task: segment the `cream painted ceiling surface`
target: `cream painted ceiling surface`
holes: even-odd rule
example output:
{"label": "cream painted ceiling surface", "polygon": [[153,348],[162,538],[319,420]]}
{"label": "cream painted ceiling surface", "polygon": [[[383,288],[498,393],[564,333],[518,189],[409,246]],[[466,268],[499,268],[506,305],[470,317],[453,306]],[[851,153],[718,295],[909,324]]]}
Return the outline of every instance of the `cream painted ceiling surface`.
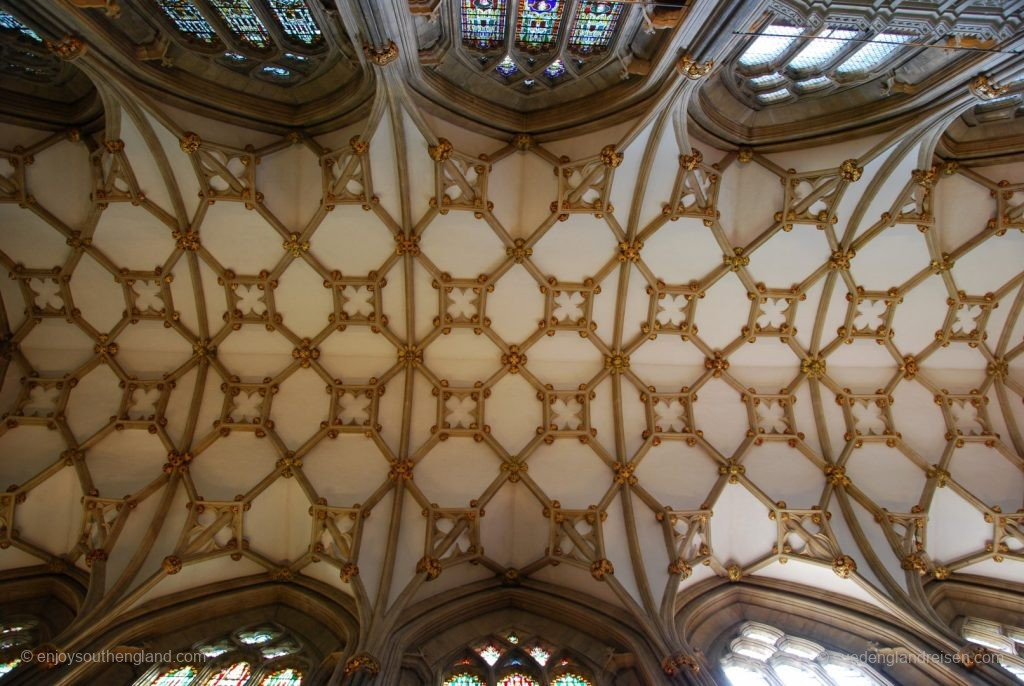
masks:
{"label": "cream painted ceiling surface", "polygon": [[9,276],[0,281],[4,419],[0,440],[0,567],[50,566],[86,580],[98,611],[76,642],[153,599],[220,580],[260,575],[284,582],[305,576],[354,597],[370,644],[413,602],[480,579],[533,579],[586,591],[655,626],[668,646],[679,593],[752,576],[808,584],[898,613],[910,608],[926,580],[970,575],[1019,581],[1024,573],[1024,322],[1024,163],[966,168],[931,157],[939,134],[976,99],[970,92],[897,131],[816,149],[767,154],[717,150],[687,136],[685,108],[698,82],[681,77],[648,114],[613,132],[545,142],[489,139],[421,112],[385,66],[370,117],[329,135],[275,137],[196,118],[106,83],[104,132],[69,137],[7,126],[0,130],[0,259]]}

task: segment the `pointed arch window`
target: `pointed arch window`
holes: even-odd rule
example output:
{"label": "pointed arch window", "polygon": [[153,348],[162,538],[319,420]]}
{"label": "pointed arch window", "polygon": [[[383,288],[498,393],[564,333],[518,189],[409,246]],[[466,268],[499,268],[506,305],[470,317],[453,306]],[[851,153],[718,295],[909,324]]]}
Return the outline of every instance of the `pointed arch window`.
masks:
{"label": "pointed arch window", "polygon": [[210,0],[230,30],[244,42],[252,47],[260,49],[265,49],[271,45],[269,34],[265,26],[254,10],[249,0]]}
{"label": "pointed arch window", "polygon": [[544,50],[552,46],[557,36],[564,9],[564,0],[519,0],[516,29],[517,45],[526,50],[536,52]]}
{"label": "pointed arch window", "polygon": [[505,43],[506,0],[462,0],[461,16],[462,38],[464,44],[468,47],[482,51],[489,50]]}
{"label": "pointed arch window", "polygon": [[622,9],[622,3],[614,2],[601,2],[593,0],[584,0],[580,5],[573,21],[568,44],[570,51],[579,54],[589,54],[603,51],[607,48],[615,31]]}
{"label": "pointed arch window", "polygon": [[322,32],[312,16],[304,0],[270,0],[269,5],[284,32],[289,38],[310,46],[320,43],[323,39]]}
{"label": "pointed arch window", "polygon": [[815,642],[787,635],[773,626],[749,622],[740,627],[738,634],[730,644],[730,652],[720,662],[731,686],[769,686],[773,684],[807,684],[811,686],[889,686],[889,682],[868,666],[847,655],[830,651]]}
{"label": "pointed arch window", "polygon": [[570,651],[529,632],[514,630],[505,630],[469,644],[452,659],[444,673],[443,686],[594,686],[594,681],[589,668]]}
{"label": "pointed arch window", "polygon": [[136,686],[301,686],[306,672],[314,662],[306,651],[305,644],[288,630],[275,624],[261,624],[241,629],[191,646],[180,646],[179,652],[203,656],[194,664],[159,665],[135,682]]}

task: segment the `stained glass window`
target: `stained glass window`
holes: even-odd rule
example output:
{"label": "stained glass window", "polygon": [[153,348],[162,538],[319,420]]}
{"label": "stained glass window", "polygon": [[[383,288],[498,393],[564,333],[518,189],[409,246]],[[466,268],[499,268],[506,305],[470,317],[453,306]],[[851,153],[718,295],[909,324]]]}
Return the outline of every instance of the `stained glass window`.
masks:
{"label": "stained glass window", "polygon": [[0,677],[9,673],[17,667],[21,663],[20,659],[16,659],[8,662],[0,663]]}
{"label": "stained glass window", "polygon": [[531,656],[536,661],[542,666],[545,665],[550,658],[550,653],[539,646],[535,646],[529,651]]}
{"label": "stained glass window", "polygon": [[248,59],[244,55],[234,52],[229,51],[224,53],[224,57],[234,62],[244,62]]}
{"label": "stained glass window", "polygon": [[297,644],[287,641],[275,645],[264,648],[261,652],[264,658],[269,660],[298,652],[300,648]]}
{"label": "stained glass window", "polygon": [[493,644],[490,644],[477,651],[483,660],[489,665],[493,666],[501,656],[503,651]]}
{"label": "stained glass window", "polygon": [[903,44],[912,37],[907,34],[891,33],[882,33],[875,36],[870,42],[865,44],[839,65],[836,70],[838,74],[852,74],[864,72],[874,68],[887,58]]}
{"label": "stained glass window", "polygon": [[591,686],[591,682],[581,676],[574,674],[565,674],[558,677],[551,682],[551,686]]}
{"label": "stained glass window", "polygon": [[799,51],[786,67],[797,70],[821,67],[845,48],[849,39],[857,35],[856,30],[844,29],[833,29],[829,28],[822,32]]}
{"label": "stained glass window", "polygon": [[270,641],[276,636],[271,631],[264,629],[245,631],[238,634],[238,640],[247,645],[259,645]]}
{"label": "stained glass window", "polygon": [[270,44],[270,39],[266,28],[254,11],[249,0],[210,0],[231,30],[245,42],[256,48],[267,48]]}
{"label": "stained glass window", "polygon": [[291,71],[282,67],[270,65],[268,65],[261,68],[261,71],[265,74],[279,78],[286,79],[290,77],[292,73]]}
{"label": "stained glass window", "polygon": [[622,9],[622,3],[612,2],[600,2],[593,0],[584,0],[579,6],[572,25],[569,41],[569,49],[574,52],[585,54],[602,51],[607,48],[614,32]]}
{"label": "stained glass window", "polygon": [[4,10],[0,10],[0,28],[8,30],[15,30],[37,42],[41,42],[41,38],[31,29],[13,15]]}
{"label": "stained glass window", "polygon": [[509,78],[519,71],[518,67],[511,57],[512,56],[506,55],[504,59],[495,67],[496,71],[505,78]]}
{"label": "stained glass window", "polygon": [[234,664],[219,671],[212,676],[205,682],[204,686],[242,686],[247,680],[251,671],[250,664],[243,662]]}
{"label": "stained glass window", "polygon": [[195,668],[191,666],[184,666],[186,667],[175,668],[165,671],[150,682],[151,686],[188,686],[195,677],[197,673]]}
{"label": "stained glass window", "polygon": [[516,36],[518,45],[530,50],[540,50],[553,44],[556,37],[564,8],[562,0],[519,0],[519,10],[517,16]]}
{"label": "stained glass window", "polygon": [[504,677],[498,682],[498,686],[537,686],[535,681],[530,677],[517,672]]}
{"label": "stained glass window", "polygon": [[296,670],[292,669],[285,669],[276,671],[268,675],[260,682],[260,686],[300,686],[302,679],[302,674]]}
{"label": "stained glass window", "polygon": [[462,39],[467,46],[481,50],[488,50],[502,44],[505,38],[506,0],[462,0],[461,20],[462,32]]}
{"label": "stained glass window", "polygon": [[770,63],[784,53],[793,43],[803,30],[799,27],[773,24],[765,28],[761,35],[756,38],[744,52],[739,59],[740,64],[747,66],[753,66]]}
{"label": "stained glass window", "polygon": [[322,40],[322,33],[305,4],[304,0],[270,0],[269,4],[285,33],[291,38],[307,45],[314,45]]}
{"label": "stained glass window", "polygon": [[181,32],[201,42],[212,43],[216,41],[216,36],[212,27],[190,0],[161,0],[160,4],[163,10],[170,18]]}
{"label": "stained glass window", "polygon": [[483,682],[476,676],[466,673],[461,674],[450,677],[444,684],[444,686],[484,686]]}
{"label": "stained glass window", "polygon": [[557,59],[549,65],[544,71],[545,75],[553,79],[563,76],[567,72],[562,59]]}

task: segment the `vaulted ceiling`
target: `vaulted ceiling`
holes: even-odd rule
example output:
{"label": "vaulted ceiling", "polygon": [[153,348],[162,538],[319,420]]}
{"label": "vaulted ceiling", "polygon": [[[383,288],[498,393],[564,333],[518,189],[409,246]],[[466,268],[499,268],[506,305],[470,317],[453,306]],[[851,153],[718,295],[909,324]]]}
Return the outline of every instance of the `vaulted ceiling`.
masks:
{"label": "vaulted ceiling", "polygon": [[[0,564],[8,573],[44,565],[88,586],[87,610],[61,638],[63,648],[86,642],[131,609],[213,582],[252,577],[321,586],[352,597],[361,625],[358,645],[373,653],[412,604],[473,583],[540,584],[583,592],[632,616],[663,655],[690,650],[672,622],[680,602],[711,587],[753,579],[804,584],[925,628],[954,646],[957,639],[924,599],[926,585],[962,577],[1020,583],[1024,568],[1024,163],[1005,139],[1021,119],[985,117],[995,99],[1020,93],[1019,56],[985,52],[993,71],[980,83],[977,56],[948,82],[878,104],[857,133],[822,123],[850,91],[749,111],[747,129],[715,127],[714,98],[737,98],[720,84],[748,38],[728,34],[782,5],[743,4],[734,25],[706,25],[722,9],[695,2],[663,36],[660,63],[635,85],[576,79],[593,104],[593,122],[587,120],[571,84],[548,86],[546,106],[532,112],[521,92],[480,71],[471,75],[509,93],[475,104],[469,89],[440,114],[448,89],[474,87],[445,71],[463,47],[421,66],[415,25],[427,15],[449,32],[459,7],[346,3],[311,10],[335,31],[305,87],[322,93],[287,105],[294,121],[247,109],[254,101],[283,113],[286,89],[172,47],[173,66],[139,61],[115,33],[135,27],[171,36],[153,8],[125,0],[117,17],[95,3],[66,0],[45,9],[11,1],[57,51],[52,76],[87,82],[103,107],[94,114],[27,128],[29,99],[13,101],[0,134],[0,286],[1,412]],[[807,113],[815,142],[798,145],[771,130],[772,146],[757,146],[761,120]],[[614,46],[627,44],[635,6],[625,7]],[[1017,4],[972,3],[996,18]],[[678,48],[691,40],[708,51],[679,59]],[[1016,28],[992,49],[1017,46]],[[83,39],[61,41],[57,27]],[[7,74],[5,90],[25,88]]]}

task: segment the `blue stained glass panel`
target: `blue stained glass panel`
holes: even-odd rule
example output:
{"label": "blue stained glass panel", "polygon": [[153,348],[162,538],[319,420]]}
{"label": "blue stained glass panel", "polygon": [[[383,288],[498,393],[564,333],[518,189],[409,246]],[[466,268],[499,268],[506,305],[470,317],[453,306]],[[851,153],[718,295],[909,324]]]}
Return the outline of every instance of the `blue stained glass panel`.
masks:
{"label": "blue stained glass panel", "polygon": [[506,0],[462,0],[461,21],[463,43],[470,47],[481,50],[488,50],[504,43],[505,35]]}
{"label": "blue stained glass panel", "polygon": [[553,79],[560,77],[566,73],[566,69],[562,60],[561,59],[557,59],[544,69],[544,74]]}
{"label": "blue stained glass panel", "polygon": [[175,24],[179,30],[192,38],[201,42],[210,44],[216,42],[216,36],[212,27],[190,0],[161,0],[160,5],[163,10]]}
{"label": "blue stained glass panel", "polygon": [[516,28],[517,44],[529,50],[541,50],[553,44],[557,35],[564,8],[563,0],[519,0],[519,8]]}
{"label": "blue stained glass panel", "polygon": [[518,67],[511,57],[512,56],[506,55],[504,59],[495,67],[496,71],[505,78],[509,78],[519,71]]}
{"label": "blue stained glass panel", "polygon": [[599,52],[607,48],[613,35],[622,10],[622,3],[612,2],[600,2],[592,0],[584,0],[579,7],[572,25],[569,41],[570,50],[577,53],[586,54],[594,52]]}
{"label": "blue stained glass panel", "polygon": [[256,48],[267,48],[270,44],[270,39],[266,28],[254,11],[249,0],[210,0],[233,33],[240,37],[243,41]]}
{"label": "blue stained glass panel", "polygon": [[281,25],[286,35],[295,40],[307,45],[314,45],[322,40],[322,33],[312,16],[303,0],[270,0],[270,6]]}
{"label": "blue stained glass panel", "polygon": [[42,42],[38,34],[10,13],[0,9],[0,28],[8,30],[15,30],[37,42]]}

